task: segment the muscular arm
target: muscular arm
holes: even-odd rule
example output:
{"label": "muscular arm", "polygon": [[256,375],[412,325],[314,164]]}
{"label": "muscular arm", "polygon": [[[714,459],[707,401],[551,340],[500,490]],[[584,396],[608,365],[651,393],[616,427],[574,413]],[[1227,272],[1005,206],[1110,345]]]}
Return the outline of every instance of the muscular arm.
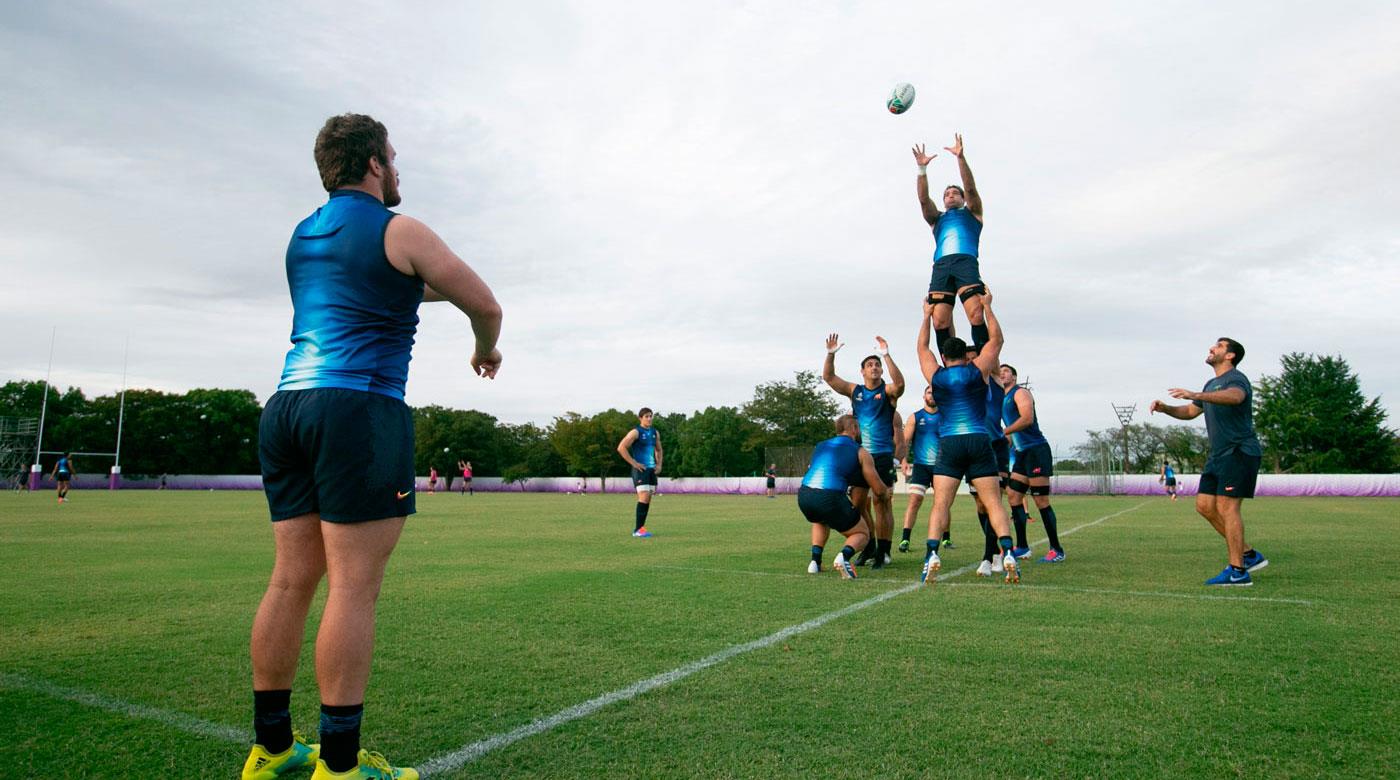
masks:
{"label": "muscular arm", "polygon": [[1154,400],[1149,409],[1150,413],[1161,412],[1176,419],[1183,420],[1190,420],[1200,416],[1203,412],[1203,408],[1190,404],[1178,406],[1174,406],[1166,404],[1162,401]]}
{"label": "muscular arm", "polygon": [[919,168],[919,172],[916,179],[916,191],[922,214],[927,223],[932,227],[936,224],[941,215],[937,206],[930,196],[927,175],[925,169],[927,165],[936,155],[927,155],[923,144],[917,144],[912,149],[914,157]]}
{"label": "muscular arm", "polygon": [[655,470],[658,475],[662,472],[663,456],[664,454],[660,436],[658,431],[656,438],[655,447],[655,453],[656,465]]}
{"label": "muscular arm", "polygon": [[824,361],[822,373],[822,379],[836,392],[844,396],[850,397],[854,389],[854,384],[837,376],[834,369],[835,353],[840,347],[838,334],[831,334],[827,339],[827,354]]}
{"label": "muscular arm", "polygon": [[905,433],[905,427],[903,419],[896,412],[892,418],[892,423],[895,447],[894,458],[897,461],[903,461],[908,452],[909,446],[908,438]]}
{"label": "muscular arm", "polygon": [[469,318],[475,338],[472,366],[485,376],[494,377],[501,358],[496,349],[502,321],[502,311],[489,286],[428,227],[416,219],[401,215],[391,219],[385,233],[385,251],[390,263],[400,272],[422,278],[428,288],[453,304]]}
{"label": "muscular arm", "polygon": [[883,359],[891,381],[887,383],[887,391],[891,399],[898,399],[903,393],[905,389],[905,381],[902,373],[888,352],[888,345],[883,338],[877,336],[877,342],[883,353]]}
{"label": "muscular arm", "polygon": [[964,155],[960,154],[957,157],[960,175],[965,193],[967,206],[972,213],[980,222],[983,217],[983,205],[978,192],[969,166]]}
{"label": "muscular arm", "polygon": [[633,458],[630,452],[629,448],[638,439],[638,433],[634,428],[626,434],[617,446],[617,451],[628,464],[633,468],[639,470],[645,470],[641,463]]}
{"label": "muscular arm", "polygon": [[1245,402],[1246,396],[1244,390],[1238,387],[1228,387],[1221,390],[1210,392],[1194,392],[1179,388],[1173,388],[1168,391],[1173,398],[1229,406],[1239,405]]}
{"label": "muscular arm", "polygon": [[923,317],[916,343],[916,354],[918,358],[921,371],[927,384],[930,383],[939,366],[937,359],[930,348],[932,306],[925,300],[923,306]]}
{"label": "muscular arm", "polygon": [[1008,435],[1028,428],[1034,421],[1034,400],[1029,390],[1023,388],[1015,395],[1015,402],[1018,413],[1018,420],[1004,428],[1004,434]]}
{"label": "muscular arm", "polygon": [[889,492],[875,467],[872,456],[862,447],[859,451],[859,459],[864,478],[872,493],[878,498],[883,499]]}
{"label": "muscular arm", "polygon": [[988,329],[988,340],[973,362],[986,376],[998,370],[1000,365],[1000,353],[1004,343],[1004,335],[998,320],[991,308],[992,296],[988,291],[981,296],[985,323]]}

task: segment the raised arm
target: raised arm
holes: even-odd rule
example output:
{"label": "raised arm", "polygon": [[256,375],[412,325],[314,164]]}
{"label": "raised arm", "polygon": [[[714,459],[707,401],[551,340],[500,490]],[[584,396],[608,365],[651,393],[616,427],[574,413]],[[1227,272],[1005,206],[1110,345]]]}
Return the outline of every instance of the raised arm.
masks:
{"label": "raised arm", "polygon": [[630,447],[637,439],[639,435],[637,430],[633,427],[622,439],[617,446],[617,451],[621,456],[632,468],[643,472],[646,468],[638,461],[633,458],[630,452]]}
{"label": "raised arm", "polygon": [[935,225],[941,215],[936,203],[930,196],[926,167],[937,155],[926,155],[924,144],[917,144],[912,149],[918,168],[918,172],[916,180],[916,190],[922,214],[927,223],[931,226]]}
{"label": "raised arm", "polygon": [[983,206],[971,172],[963,151],[963,141],[960,134],[955,134],[955,144],[951,147],[945,147],[945,150],[953,154],[958,162],[959,171],[965,195],[967,206],[972,213],[980,222],[983,218]]}
{"label": "raised arm", "polygon": [[501,353],[496,349],[502,323],[502,311],[489,286],[430,229],[424,223],[410,217],[399,215],[390,220],[385,233],[384,246],[389,261],[400,273],[421,277],[425,283],[425,300],[430,300],[429,292],[451,302],[469,317],[475,337],[475,347],[470,361],[473,371],[484,377],[494,378],[501,364]]}
{"label": "raised arm", "polygon": [[923,317],[916,343],[916,352],[919,362],[920,368],[926,383],[931,383],[933,376],[939,368],[938,361],[930,347],[932,314],[934,307],[925,297],[922,302]]}
{"label": "raised arm", "polygon": [[989,375],[998,370],[1000,365],[1000,353],[1004,344],[1004,335],[998,320],[992,310],[992,295],[989,288],[981,295],[982,306],[985,322],[988,329],[988,339],[974,360],[974,364],[982,371],[984,375]]}
{"label": "raised arm", "polygon": [[889,353],[888,343],[880,336],[875,337],[878,350],[884,361],[890,380],[887,384],[887,391],[892,400],[897,399],[903,394],[905,387],[905,380],[900,370]]}
{"label": "raised arm", "polygon": [[1018,415],[1017,420],[1004,428],[1004,434],[1008,436],[1029,427],[1034,421],[1034,400],[1029,390],[1022,388],[1014,396]]}
{"label": "raised arm", "polygon": [[863,476],[872,493],[878,498],[883,499],[889,492],[875,467],[872,456],[864,448],[860,448],[858,454]]}
{"label": "raised arm", "polygon": [[832,333],[827,338],[826,342],[827,352],[823,367],[822,378],[833,390],[844,396],[850,397],[854,390],[854,384],[839,377],[835,373],[834,366],[835,354],[843,345],[839,340],[839,334]]}
{"label": "raised arm", "polygon": [[1170,405],[1155,399],[1149,407],[1149,413],[1161,412],[1171,417],[1181,420],[1191,420],[1203,414],[1203,408],[1192,404],[1177,406]]}

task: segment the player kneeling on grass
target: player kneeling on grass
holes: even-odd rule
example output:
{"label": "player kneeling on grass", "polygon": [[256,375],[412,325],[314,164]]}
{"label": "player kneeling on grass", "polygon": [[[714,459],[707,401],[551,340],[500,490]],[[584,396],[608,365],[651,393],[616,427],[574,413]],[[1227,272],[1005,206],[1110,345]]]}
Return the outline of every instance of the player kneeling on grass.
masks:
{"label": "player kneeling on grass", "polygon": [[854,579],[857,575],[851,558],[868,542],[870,530],[846,491],[853,487],[868,487],[882,501],[889,492],[876,469],[873,457],[858,444],[859,427],[853,415],[843,415],[836,420],[836,436],[820,443],[814,449],[811,465],[803,478],[798,495],[798,506],[812,526],[812,560],[808,568],[809,573],[820,573],[821,557],[831,529],[844,534],[846,543],[832,563],[843,579]]}

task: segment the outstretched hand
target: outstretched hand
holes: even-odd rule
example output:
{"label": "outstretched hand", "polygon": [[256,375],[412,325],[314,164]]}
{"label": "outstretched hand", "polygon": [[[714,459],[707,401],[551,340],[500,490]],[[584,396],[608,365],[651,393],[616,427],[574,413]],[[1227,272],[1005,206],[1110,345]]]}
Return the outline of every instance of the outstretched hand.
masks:
{"label": "outstretched hand", "polygon": [[1166,408],[1165,404],[1159,400],[1153,400],[1149,407],[1149,415],[1160,411],[1165,412]]}
{"label": "outstretched hand", "polygon": [[839,342],[839,334],[833,333],[826,338],[826,347],[829,354],[835,354],[844,344]]}
{"label": "outstretched hand", "polygon": [[925,166],[937,156],[936,153],[932,155],[926,154],[925,148],[925,144],[917,144],[911,148],[917,165],[922,167]]}
{"label": "outstretched hand", "polygon": [[960,134],[955,133],[955,141],[953,146],[948,147],[944,147],[944,149],[960,159],[963,155],[963,140]]}
{"label": "outstretched hand", "polygon": [[1188,400],[1195,400],[1197,393],[1181,388],[1172,388],[1168,390],[1168,394],[1177,399]]}
{"label": "outstretched hand", "polygon": [[888,342],[882,337],[877,335],[875,338],[877,348],[877,352],[883,355],[888,353]]}

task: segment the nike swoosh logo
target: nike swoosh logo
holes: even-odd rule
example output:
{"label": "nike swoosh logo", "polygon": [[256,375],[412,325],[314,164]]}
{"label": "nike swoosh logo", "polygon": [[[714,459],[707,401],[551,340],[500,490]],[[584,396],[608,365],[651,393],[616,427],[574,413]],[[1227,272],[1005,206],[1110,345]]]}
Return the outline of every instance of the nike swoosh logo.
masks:
{"label": "nike swoosh logo", "polygon": [[401,500],[405,498],[410,495],[414,491],[410,491],[404,492],[397,492],[397,498]]}

